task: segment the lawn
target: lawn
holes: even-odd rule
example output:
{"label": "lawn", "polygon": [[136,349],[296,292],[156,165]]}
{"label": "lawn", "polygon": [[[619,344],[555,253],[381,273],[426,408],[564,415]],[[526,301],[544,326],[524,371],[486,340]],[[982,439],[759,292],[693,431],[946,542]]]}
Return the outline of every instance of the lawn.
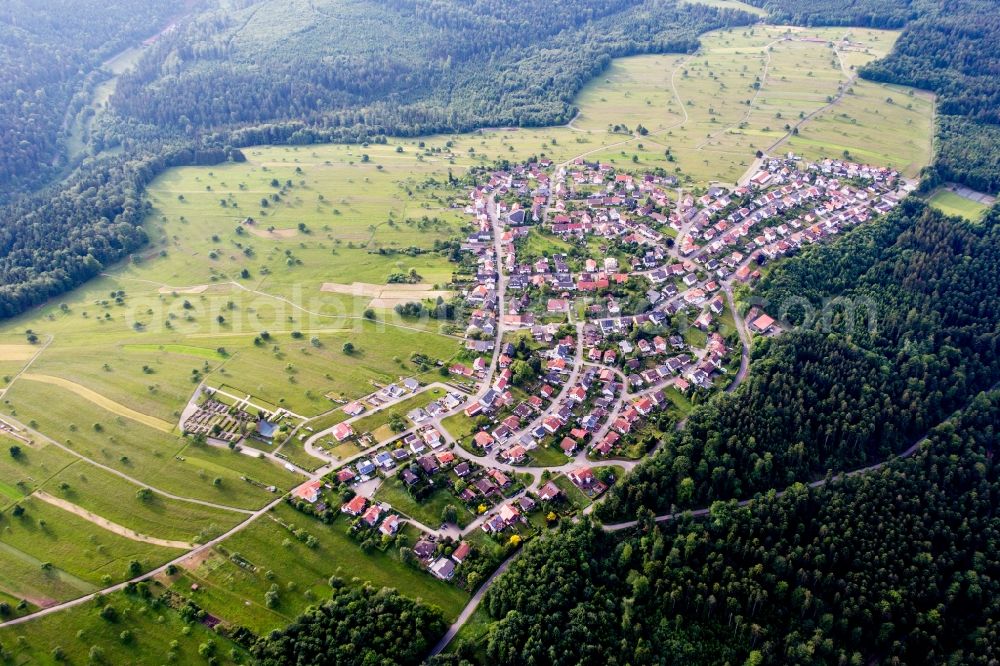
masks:
{"label": "lawn", "polygon": [[942,186],[934,190],[927,200],[930,205],[946,214],[959,216],[974,222],[979,221],[988,209],[988,206],[959,195]]}
{"label": "lawn", "polygon": [[570,504],[577,509],[584,509],[591,503],[591,499],[584,493],[566,476],[560,474],[552,479],[553,483],[563,491]]}
{"label": "lawn", "polygon": [[[258,630],[269,630],[273,625],[249,624],[262,618],[258,610],[245,611],[246,603],[260,604],[271,585],[275,583],[280,591],[278,604],[274,611],[287,618],[295,618],[305,607],[328,597],[330,576],[337,575],[350,584],[369,583],[378,587],[393,587],[410,597],[440,607],[449,619],[455,618],[468,600],[468,594],[456,587],[438,580],[429,573],[409,567],[399,560],[398,545],[383,552],[377,549],[365,554],[358,542],[347,535],[348,523],[342,517],[330,526],[300,513],[286,505],[280,505],[275,511],[226,541],[216,555],[192,572],[198,580],[227,591],[229,595],[217,595],[212,602],[206,601],[205,608],[214,614]],[[304,530],[318,540],[317,548],[310,548],[296,538],[284,525]],[[227,556],[238,552],[240,557],[251,563],[256,570],[236,566]]]}
{"label": "lawn", "polygon": [[43,563],[50,563],[53,567],[94,585],[105,585],[104,576],[109,576],[112,581],[120,581],[132,577],[127,568],[131,560],[138,560],[145,572],[183,553],[179,550],[147,544],[117,535],[73,514],[34,498],[27,498],[18,504],[25,509],[23,516],[15,517],[9,509],[3,513],[4,526],[0,539],[8,553],[18,552]]}
{"label": "lawn", "polygon": [[230,528],[245,518],[245,514],[217,509],[199,504],[171,499],[153,491],[143,498],[138,495],[139,487],[85,461],[80,461],[68,467],[44,484],[43,489],[53,496],[66,500],[113,522],[146,535],[164,539],[194,542],[206,541]]}
{"label": "lawn", "polygon": [[469,437],[477,431],[476,422],[474,418],[467,416],[464,410],[443,419],[442,418],[441,424],[454,439],[461,441]]}
{"label": "lawn", "polygon": [[401,513],[411,517],[430,528],[436,528],[441,522],[441,516],[445,506],[452,505],[458,509],[458,523],[463,529],[473,518],[460,500],[445,489],[439,489],[424,501],[418,502],[408,494],[400,480],[394,477],[385,480],[373,496],[375,500],[385,502]]}
{"label": "lawn", "polygon": [[[218,616],[226,618],[237,617],[240,624],[262,634],[272,629],[284,628],[295,619],[294,615],[286,615],[266,607],[264,599],[249,600],[218,585],[213,584],[200,577],[194,572],[183,570],[171,578],[170,588],[178,593],[190,598],[201,607]],[[206,568],[225,567],[229,566],[237,568],[233,563],[214,552],[202,566]],[[316,598],[316,604],[323,598]],[[193,589],[194,584],[199,587]]]}
{"label": "lawn", "polygon": [[[64,663],[76,664],[95,663],[153,666],[169,662],[188,664],[205,663],[205,658],[199,655],[199,646],[212,641],[216,644],[215,657],[219,664],[241,663],[247,658],[243,650],[200,623],[185,624],[176,611],[119,592],[107,596],[103,601],[118,611],[118,620],[110,621],[100,618],[98,604],[91,602],[17,626],[0,629],[0,643],[13,654],[12,664],[47,664],[56,663],[52,655],[57,646],[65,656]],[[233,662],[230,652],[234,649],[240,658],[238,662]],[[122,633],[128,630],[128,641],[122,639]]]}
{"label": "lawn", "polygon": [[550,445],[542,444],[531,450],[527,453],[531,460],[530,464],[534,466],[540,466],[545,467],[565,465],[570,460],[562,450]]}

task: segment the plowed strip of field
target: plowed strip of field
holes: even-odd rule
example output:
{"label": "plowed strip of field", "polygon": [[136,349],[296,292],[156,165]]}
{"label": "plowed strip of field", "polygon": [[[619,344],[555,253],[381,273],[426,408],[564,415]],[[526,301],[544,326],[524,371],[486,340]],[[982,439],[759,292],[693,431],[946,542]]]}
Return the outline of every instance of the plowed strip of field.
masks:
{"label": "plowed strip of field", "polygon": [[175,426],[165,420],[139,412],[112,400],[103,395],[84,386],[60,377],[31,373],[25,373],[21,375],[22,379],[55,385],[68,390],[104,409],[169,434]]}

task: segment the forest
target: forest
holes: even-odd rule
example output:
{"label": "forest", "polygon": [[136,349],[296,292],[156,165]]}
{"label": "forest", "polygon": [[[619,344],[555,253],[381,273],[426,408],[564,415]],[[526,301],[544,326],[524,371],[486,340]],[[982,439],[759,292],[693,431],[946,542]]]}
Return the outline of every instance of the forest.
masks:
{"label": "forest", "polygon": [[915,200],[908,200],[893,213],[830,244],[813,246],[769,272],[753,296],[768,310],[799,327],[774,339],[757,340],[753,349],[753,365],[747,382],[733,393],[700,406],[689,417],[684,429],[667,436],[659,451],[614,488],[597,512],[605,521],[630,517],[643,506],[661,514],[676,508],[706,506],[715,500],[751,498],[756,493],[822,477],[829,470],[840,471],[872,464],[898,454],[978,393],[1000,381],[1000,211],[994,209],[979,226],[949,217]]}
{"label": "forest", "polygon": [[[831,481],[819,487],[795,486],[783,494],[768,493],[744,507],[718,501],[704,519],[684,518],[668,524],[655,524],[648,518],[623,539],[586,522],[564,527],[554,537],[533,542],[486,594],[484,605],[493,620],[484,648],[489,663],[527,665],[593,663],[620,664],[873,664],[877,663],[990,664],[1000,657],[996,619],[1000,614],[1000,560],[998,556],[1000,481],[996,460],[1000,411],[1000,393],[982,393],[959,418],[936,428],[912,458],[894,461],[876,472]],[[446,663],[460,663],[474,646],[462,645]]]}
{"label": "forest", "polygon": [[[152,125],[188,135],[246,125],[278,125],[237,134],[236,146],[257,140],[260,132],[280,132],[293,143],[341,140],[372,134],[410,135],[508,125],[531,126],[564,123],[573,116],[572,100],[578,90],[616,56],[652,52],[688,52],[697,48],[699,34],[722,26],[749,24],[754,18],[743,12],[654,0],[574,0],[546,5],[522,0],[513,2],[440,0],[433,2],[366,0],[349,4],[332,0],[308,5],[262,0],[236,12],[210,13],[161,40],[131,73],[123,77],[111,102],[127,130],[135,124]],[[299,28],[303,20],[313,26],[306,35],[282,32]],[[257,16],[266,16],[273,30],[265,30]]]}
{"label": "forest", "polygon": [[445,631],[446,625],[438,610],[410,600],[391,589],[377,590],[371,587],[346,588],[341,580],[335,578],[330,581],[334,591],[331,599],[318,606],[309,607],[294,623],[259,640],[253,648],[253,655],[260,666],[284,666],[290,664],[340,664],[346,666],[403,666],[420,664],[434,643]]}
{"label": "forest", "polygon": [[68,124],[87,99],[86,89],[100,78],[94,71],[102,61],[123,48],[150,36],[185,4],[182,0],[122,0],[110,3],[95,0],[5,0],[0,10],[0,121],[0,203],[8,193],[41,183],[66,164],[64,145]]}
{"label": "forest", "polygon": [[824,0],[747,0],[749,4],[767,10],[769,21],[779,24],[789,24],[809,26],[853,26],[890,29],[898,29],[933,6],[933,0],[848,0],[840,2],[831,2]]}

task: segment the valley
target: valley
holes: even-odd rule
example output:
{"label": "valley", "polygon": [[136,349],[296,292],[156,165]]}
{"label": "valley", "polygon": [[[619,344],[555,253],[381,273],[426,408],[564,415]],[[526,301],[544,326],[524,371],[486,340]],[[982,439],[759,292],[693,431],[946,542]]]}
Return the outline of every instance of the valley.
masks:
{"label": "valley", "polygon": [[[759,23],[704,32],[696,51],[615,58],[575,96],[567,124],[412,136],[373,136],[362,142],[244,146],[220,164],[167,168],[143,188],[145,245],[83,285],[0,324],[0,662],[143,663],[244,663],[260,657],[263,645],[327,599],[392,587],[436,621],[409,647],[430,658],[517,664],[491,625],[513,633],[511,576],[570,533],[610,562],[612,548],[622,567],[661,530],[683,530],[704,517],[715,533],[735,514],[818,493],[925,458],[921,445],[984,406],[955,386],[912,380],[905,394],[916,405],[925,392],[948,396],[948,418],[887,420],[884,442],[803,453],[784,473],[765,443],[706,434],[705,420],[760,391],[782,363],[798,363],[808,378],[822,371],[808,352],[822,348],[861,379],[840,401],[860,404],[891,380],[891,355],[828,301],[813,321],[833,321],[822,336],[810,326],[811,302],[790,287],[797,266],[831,255],[839,266],[863,265],[882,236],[845,259],[838,250],[913,213],[915,190],[934,207],[981,224],[995,199],[952,183],[927,192],[922,182],[934,158],[938,100],[933,92],[860,78],[859,69],[892,54],[901,31],[857,27],[807,27]],[[270,35],[254,12],[243,25],[258,41]],[[764,14],[760,8],[723,0],[697,4]],[[715,467],[686,448],[685,435],[699,439]],[[626,573],[636,599],[646,594],[640,574]],[[979,344],[954,334],[955,356]],[[934,365],[929,351],[904,366]],[[912,320],[890,312],[890,331]],[[650,484],[679,481],[650,498]],[[969,386],[996,385],[970,371]],[[82,115],[75,133],[94,129]]]}

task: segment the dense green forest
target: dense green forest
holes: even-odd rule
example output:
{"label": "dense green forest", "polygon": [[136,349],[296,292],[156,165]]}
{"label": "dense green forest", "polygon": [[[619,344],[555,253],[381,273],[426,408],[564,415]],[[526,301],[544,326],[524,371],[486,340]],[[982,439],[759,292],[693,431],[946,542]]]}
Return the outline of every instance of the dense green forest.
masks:
{"label": "dense green forest", "polygon": [[915,18],[933,4],[933,0],[844,0],[840,2],[831,2],[827,0],[747,0],[748,4],[768,10],[768,20],[774,23],[813,26],[835,26],[840,25],[895,29],[901,28],[909,21]]}
{"label": "dense green forest", "polygon": [[95,69],[110,55],[153,34],[186,4],[183,0],[121,0],[109,3],[96,0],[5,0],[0,9],[0,120],[0,202],[8,191],[42,182],[65,164],[64,142],[68,123],[87,100],[86,88],[97,80]]}
{"label": "dense green forest", "polygon": [[131,73],[123,77],[111,102],[124,121],[192,134],[200,131],[296,121],[289,126],[273,126],[240,133],[239,145],[278,133],[294,143],[357,137],[366,133],[409,134],[466,130],[489,125],[541,125],[565,122],[573,115],[572,99],[583,84],[606,67],[612,57],[645,52],[687,52],[697,48],[699,34],[722,26],[747,24],[754,19],[747,13],[662,0],[573,0],[557,3],[439,0],[432,2],[385,0],[292,2],[260,0],[239,11],[210,13],[162,40]]}
{"label": "dense green forest", "polygon": [[252,651],[259,666],[285,666],[291,664],[336,664],[346,666],[403,666],[419,664],[435,642],[445,631],[446,625],[439,611],[410,600],[391,589],[357,588],[344,588],[341,581],[336,581],[332,598],[321,605],[308,608],[294,623],[259,640]]}
{"label": "dense green forest", "polygon": [[935,429],[913,458],[893,462],[876,472],[832,481],[821,487],[796,486],[781,496],[771,493],[744,507],[718,502],[705,519],[683,519],[661,526],[644,519],[634,533],[620,539],[587,523],[564,527],[557,535],[528,545],[524,553],[489,590],[483,603],[493,620],[485,648],[489,663],[526,665],[595,663],[618,664],[870,664],[877,663],[992,664],[1000,657],[996,618],[1000,616],[1000,515],[1000,475],[996,459],[1000,418],[1000,394],[980,394],[960,417]]}
{"label": "dense green forest", "polygon": [[717,499],[748,498],[758,492],[820,477],[829,469],[842,470],[871,464],[903,450],[978,392],[1000,381],[1000,210],[993,210],[979,226],[950,218],[917,201],[908,199],[899,209],[875,223],[855,230],[834,243],[814,246],[772,270],[755,293],[768,310],[802,327],[772,339],[758,340],[753,349],[754,361],[747,382],[732,394],[722,396],[694,410],[683,429],[667,436],[658,452],[615,487],[597,512],[607,521],[631,516],[641,506],[663,513],[674,507],[704,506]]}

